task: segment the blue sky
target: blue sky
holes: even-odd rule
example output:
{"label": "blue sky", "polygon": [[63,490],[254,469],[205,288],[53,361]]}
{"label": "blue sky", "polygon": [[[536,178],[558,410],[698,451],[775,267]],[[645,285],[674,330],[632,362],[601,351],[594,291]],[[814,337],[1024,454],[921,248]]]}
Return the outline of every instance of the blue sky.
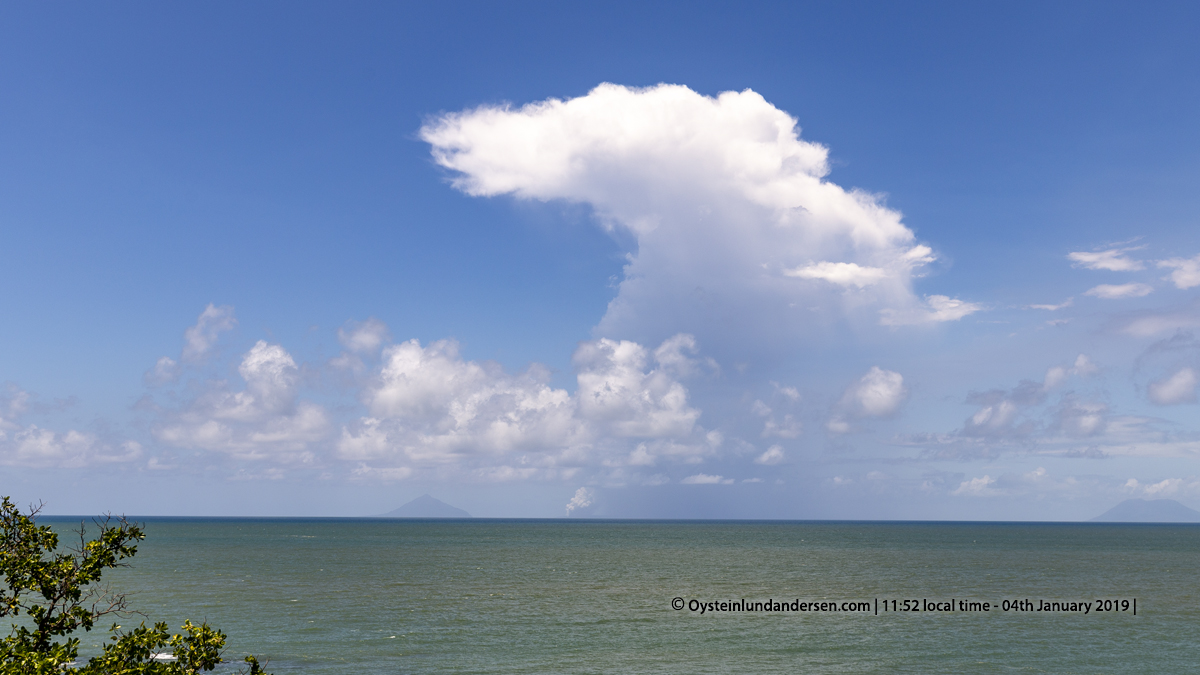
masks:
{"label": "blue sky", "polygon": [[58,513],[363,515],[387,511],[426,491],[481,516],[1077,519],[1091,517],[1126,497],[1170,497],[1199,508],[1200,265],[1197,10],[1185,4],[1023,3],[693,3],[475,3],[7,5],[0,10],[0,382],[0,468],[5,492]]}

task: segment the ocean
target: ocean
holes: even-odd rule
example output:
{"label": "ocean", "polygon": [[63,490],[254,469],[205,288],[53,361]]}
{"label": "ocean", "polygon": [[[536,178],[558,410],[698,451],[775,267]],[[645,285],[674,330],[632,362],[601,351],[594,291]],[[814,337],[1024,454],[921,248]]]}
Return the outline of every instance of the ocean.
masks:
{"label": "ocean", "polygon": [[[334,675],[382,673],[1184,673],[1200,671],[1200,525],[974,523],[513,520],[233,519],[150,518],[132,566],[105,575],[150,622],[167,620],[174,631],[187,619],[208,621],[228,634],[225,672],[233,672],[245,653],[271,659],[267,671],[281,674]],[[83,638],[85,657],[106,637],[107,622]],[[38,520],[65,531],[70,519],[44,517]],[[134,626],[142,616],[119,621]]]}

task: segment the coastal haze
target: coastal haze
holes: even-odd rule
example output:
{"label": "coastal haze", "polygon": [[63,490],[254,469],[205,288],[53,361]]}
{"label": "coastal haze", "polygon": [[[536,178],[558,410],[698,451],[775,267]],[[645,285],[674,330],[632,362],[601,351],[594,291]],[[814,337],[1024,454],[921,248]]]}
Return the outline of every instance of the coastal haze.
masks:
{"label": "coastal haze", "polygon": [[1200,57],[1195,6],[1094,4],[729,4],[221,3],[9,5],[0,12],[0,232],[6,257],[0,268],[0,489],[20,504],[44,503],[43,513],[202,516],[752,519],[1088,521],[1127,500],[1178,501],[1171,512],[1124,507],[1107,519],[1173,520],[1200,506],[1198,388],[1200,384],[1200,190]]}

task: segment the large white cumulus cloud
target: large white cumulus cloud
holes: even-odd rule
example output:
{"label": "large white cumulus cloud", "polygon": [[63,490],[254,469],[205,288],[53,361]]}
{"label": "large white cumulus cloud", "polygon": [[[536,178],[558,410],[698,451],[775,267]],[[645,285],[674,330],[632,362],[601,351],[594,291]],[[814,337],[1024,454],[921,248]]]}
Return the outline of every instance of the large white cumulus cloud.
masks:
{"label": "large white cumulus cloud", "polygon": [[439,164],[456,172],[454,186],[476,197],[509,194],[535,200],[563,200],[590,205],[606,228],[623,228],[635,236],[638,250],[631,255],[619,293],[598,327],[602,335],[655,335],[657,340],[681,330],[718,338],[735,324],[741,337],[783,332],[784,338],[812,324],[814,315],[840,317],[846,311],[864,311],[874,322],[884,308],[888,324],[957,320],[979,307],[948,298],[935,308],[912,293],[913,271],[934,259],[930,248],[918,244],[897,211],[885,207],[877,196],[828,182],[827,149],[799,138],[797,121],[753,91],[725,92],[713,99],[676,84],[637,89],[605,83],[579,99],[541,101],[518,108],[489,106],[435,118],[420,131]]}
{"label": "large white cumulus cloud", "polygon": [[416,339],[384,348],[378,374],[362,396],[370,415],[343,429],[336,453],[343,460],[362,462],[360,473],[404,477],[422,469],[447,472],[469,470],[486,479],[571,477],[583,467],[653,465],[657,456],[686,460],[709,454],[713,448],[696,424],[701,412],[689,405],[687,389],[678,378],[694,371],[694,338],[677,334],[652,352],[633,342],[602,339],[581,344],[574,357],[578,385],[574,394],[549,386],[550,372],[537,364],[518,374],[507,374],[499,365],[462,359],[455,341],[441,340],[423,347]]}
{"label": "large white cumulus cloud", "polygon": [[884,418],[892,416],[900,409],[908,394],[901,374],[874,366],[868,372],[846,389],[838,405],[836,413],[826,425],[827,430],[833,433],[845,433],[852,430],[848,418]]}
{"label": "large white cumulus cloud", "polygon": [[[557,444],[569,445],[580,435],[579,423],[574,418],[569,394],[548,386],[549,373],[537,365],[518,375],[508,375],[498,365],[466,361],[459,356],[457,343],[444,339],[423,347],[415,339],[384,349],[382,366],[376,383],[366,391],[363,399],[373,419],[394,421],[390,431],[395,438],[403,437],[407,454],[416,459],[447,460],[462,452],[502,453],[519,448]],[[346,436],[341,445],[342,454],[362,459],[377,454],[371,447]],[[376,424],[368,422],[369,437],[377,433]],[[386,444],[375,449],[386,454],[392,449]]]}
{"label": "large white cumulus cloud", "polygon": [[[512,374],[497,363],[464,359],[455,340],[393,342],[388,326],[373,318],[345,325],[336,334],[345,351],[321,366],[299,363],[283,345],[260,340],[239,356],[235,378],[214,377],[228,368],[183,358],[170,378],[139,403],[160,452],[150,458],[149,468],[158,469],[226,457],[278,477],[291,470],[392,480],[414,477],[486,480],[569,479],[580,473],[625,483],[652,479],[640,473],[662,463],[701,463],[721,445],[721,435],[699,427],[700,410],[691,404],[683,379],[718,369],[712,359],[701,359],[695,337],[677,333],[652,349],[631,341],[602,339],[580,343],[573,360],[578,382],[573,392],[550,386],[551,372],[539,363]],[[28,395],[20,393],[0,408],[0,463],[128,461],[141,453],[118,456],[89,436],[74,433],[65,436],[14,423],[26,406]],[[327,407],[312,400],[312,388],[326,382],[355,393],[361,406]],[[210,304],[197,325],[215,312]],[[221,316],[232,317],[232,308],[222,308]],[[217,348],[215,335],[205,351]]]}

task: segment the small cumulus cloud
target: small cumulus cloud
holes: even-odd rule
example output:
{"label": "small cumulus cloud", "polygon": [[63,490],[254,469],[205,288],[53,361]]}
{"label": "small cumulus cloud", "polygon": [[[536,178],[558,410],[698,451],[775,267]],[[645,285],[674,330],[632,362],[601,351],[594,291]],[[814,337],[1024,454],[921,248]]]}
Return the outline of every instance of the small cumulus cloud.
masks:
{"label": "small cumulus cloud", "polygon": [[202,359],[210,353],[222,333],[232,330],[237,324],[233,308],[229,306],[216,306],[210,303],[200,315],[196,324],[185,331],[185,339],[182,356],[185,361],[196,361]]}
{"label": "small cumulus cloud", "polygon": [[1188,289],[1200,285],[1200,255],[1189,259],[1173,258],[1156,262],[1158,267],[1173,270],[1167,278],[1179,289]]}
{"label": "small cumulus cloud", "polygon": [[950,494],[954,496],[980,497],[993,496],[1002,494],[1000,491],[992,487],[996,482],[989,474],[984,476],[970,479],[963,482],[954,490]]}
{"label": "small cumulus cloud", "polygon": [[1085,354],[1079,354],[1073,363],[1072,374],[1086,377],[1099,373],[1099,367],[1094,364]]}
{"label": "small cumulus cloud", "polygon": [[1147,390],[1147,395],[1150,401],[1158,405],[1174,405],[1186,403],[1195,403],[1197,399],[1197,387],[1198,379],[1197,372],[1192,367],[1183,367],[1172,374],[1162,379],[1149,383]]}
{"label": "small cumulus cloud", "polygon": [[[797,438],[802,432],[802,424],[791,414],[784,414],[781,418],[777,418],[772,409],[760,400],[756,400],[750,408],[755,415],[766,418],[761,434],[762,438]],[[795,401],[789,397],[787,401],[791,402]]]}
{"label": "small cumulus cloud", "polygon": [[882,369],[874,366],[844,393],[842,403],[852,414],[863,417],[886,417],[896,413],[907,396],[907,391],[902,374],[896,372]]}
{"label": "small cumulus cloud", "polygon": [[833,417],[827,421],[825,426],[827,431],[833,434],[839,435],[849,433],[852,429],[850,423],[843,418],[839,417]]}
{"label": "small cumulus cloud", "polygon": [[783,448],[779,445],[773,445],[755,459],[755,463],[765,465],[776,465],[782,463],[785,459]]}
{"label": "small cumulus cloud", "polygon": [[233,329],[238,324],[231,306],[216,306],[210,302],[198,317],[196,324],[186,329],[184,335],[184,343],[179,361],[167,356],[160,357],[152,368],[143,373],[143,383],[148,387],[158,387],[177,383],[184,370],[181,363],[191,363],[202,362],[211,354],[221,335]]}
{"label": "small cumulus cloud", "polygon": [[1063,399],[1053,412],[1053,429],[1072,437],[1082,437],[1093,436],[1103,432],[1107,424],[1108,406],[1102,403],[1091,401],[1080,401],[1070,397]]}
{"label": "small cumulus cloud", "polygon": [[[967,402],[979,406],[978,410],[965,421],[961,434],[969,437],[998,439],[1016,439],[1030,436],[1041,429],[1042,425],[1034,418],[1047,401],[1050,392],[1063,384],[1071,376],[1089,376],[1096,372],[1095,366],[1086,355],[1079,354],[1071,367],[1055,366],[1049,368],[1042,382],[1022,380],[1012,389],[994,389],[982,392],[973,392],[968,395]],[[1078,430],[1095,429],[1097,415],[1101,415],[1106,408],[1096,408],[1092,403],[1079,403],[1069,396],[1060,402],[1057,428]]]}
{"label": "small cumulus cloud", "polygon": [[[1087,356],[1080,354],[1070,367],[1056,366],[1049,369],[1044,382],[1022,380],[1016,387],[969,393],[966,402],[978,406],[958,430],[947,433],[910,433],[896,437],[897,442],[923,448],[922,456],[931,459],[992,459],[1009,452],[1086,459],[1103,459],[1123,456],[1146,457],[1186,457],[1200,451],[1200,442],[1159,420],[1120,414],[1112,410],[1103,391],[1082,397],[1069,388],[1051,401],[1053,391],[1071,377],[1090,377],[1100,370]],[[1165,405],[1169,401],[1180,401],[1196,391],[1183,376],[1172,387],[1164,386],[1172,377],[1164,377],[1152,393]],[[1189,335],[1157,349],[1172,349],[1171,357],[1192,343]],[[1080,439],[1086,439],[1086,446],[1081,447]]]}
{"label": "small cumulus cloud", "polygon": [[1043,385],[1044,389],[1049,390],[1055,388],[1067,380],[1067,369],[1061,366],[1055,366],[1048,369],[1043,381]]}
{"label": "small cumulus cloud", "polygon": [[1014,401],[1007,399],[1003,399],[983,406],[967,420],[964,429],[965,434],[974,436],[989,435],[1024,435],[1032,431],[1032,424],[1020,425],[1015,424],[1020,409]]}
{"label": "small cumulus cloud", "polygon": [[901,374],[874,366],[868,372],[845,390],[839,402],[835,407],[834,414],[826,424],[827,431],[834,434],[845,434],[853,430],[849,419],[876,418],[885,418],[894,415],[899,409],[907,397],[908,393]]}
{"label": "small cumulus cloud", "polygon": [[1079,354],[1071,366],[1053,366],[1048,369],[1043,382],[1043,389],[1047,391],[1054,389],[1062,384],[1071,376],[1088,377],[1099,372],[1098,368],[1085,354]]}
{"label": "small cumulus cloud", "polygon": [[[1030,437],[1044,429],[1046,425],[1036,419],[1042,414],[1050,392],[1063,384],[1071,376],[1087,376],[1095,373],[1095,366],[1087,356],[1080,354],[1071,366],[1053,366],[1048,369],[1043,381],[1022,380],[1012,389],[997,389],[969,393],[966,402],[979,408],[966,419],[961,430],[939,441],[936,445],[944,445],[947,440],[952,444],[958,439],[979,439],[990,443],[1014,441]],[[1054,429],[1067,430],[1085,435],[1096,430],[1103,422],[1104,407],[1096,408],[1094,404],[1079,402],[1069,396],[1061,400],[1057,413],[1052,413],[1057,421],[1051,425]]]}
{"label": "small cumulus cloud", "polygon": [[144,384],[149,387],[158,387],[178,381],[181,372],[181,368],[176,360],[166,356],[159,358],[154,367],[144,373],[143,378]]}
{"label": "small cumulus cloud", "polygon": [[391,342],[391,336],[386,325],[378,319],[372,317],[362,322],[352,321],[348,322],[337,331],[338,342],[345,348],[343,352],[329,361],[329,365],[337,371],[361,375],[367,367],[366,361],[373,361],[379,354],[383,346]]}
{"label": "small cumulus cloud", "polygon": [[785,414],[781,419],[777,420],[773,417],[765,421],[761,436],[764,438],[778,438],[793,439],[799,437],[802,432],[802,424],[790,414]]}
{"label": "small cumulus cloud", "polygon": [[780,394],[794,402],[799,401],[800,397],[800,393],[795,387],[789,386],[784,386],[775,381],[771,381],[772,387]]}
{"label": "small cumulus cloud", "polygon": [[593,505],[595,494],[592,489],[585,487],[579,487],[576,491],[571,500],[567,503],[565,508],[568,517],[575,511],[585,509]]}
{"label": "small cumulus cloud", "polygon": [[381,321],[372,317],[362,322],[351,322],[337,330],[338,341],[349,351],[358,354],[370,354],[377,353],[384,344],[390,342],[391,338],[387,326]]}

